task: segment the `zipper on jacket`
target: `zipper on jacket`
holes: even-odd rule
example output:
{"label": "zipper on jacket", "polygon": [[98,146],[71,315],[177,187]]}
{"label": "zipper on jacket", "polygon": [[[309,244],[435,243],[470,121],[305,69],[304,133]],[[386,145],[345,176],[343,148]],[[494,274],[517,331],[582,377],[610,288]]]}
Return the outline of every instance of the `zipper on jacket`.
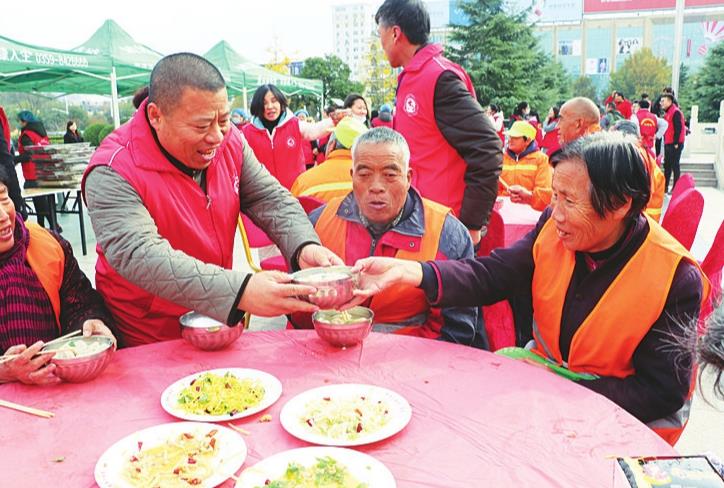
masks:
{"label": "zipper on jacket", "polygon": [[376,248],[377,240],[373,238],[371,241],[371,244],[369,256],[374,256],[375,254],[374,255]]}

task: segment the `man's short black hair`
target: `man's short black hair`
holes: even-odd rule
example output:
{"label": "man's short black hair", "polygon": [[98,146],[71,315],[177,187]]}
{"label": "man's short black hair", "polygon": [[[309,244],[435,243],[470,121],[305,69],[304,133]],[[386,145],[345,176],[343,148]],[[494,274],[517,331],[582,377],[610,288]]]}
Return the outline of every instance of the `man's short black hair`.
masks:
{"label": "man's short black hair", "polygon": [[560,158],[552,162],[554,167],[562,161],[567,160],[582,161],[586,166],[591,183],[589,189],[590,199],[594,210],[600,217],[605,218],[607,213],[615,211],[626,203],[627,199],[631,198],[631,208],[626,218],[636,218],[646,206],[651,192],[649,176],[634,138],[615,131],[613,132],[600,132],[580,138],[565,147]]}
{"label": "man's short black hair", "polygon": [[644,109],[648,109],[650,108],[650,104],[649,100],[645,99],[643,99],[638,102],[640,108]]}
{"label": "man's short black hair", "polygon": [[183,52],[169,55],[158,61],[151,73],[148,95],[149,103],[154,103],[162,109],[169,112],[174,110],[185,89],[190,88],[215,93],[226,87],[222,73],[214,65],[204,58],[192,53]]}
{"label": "man's short black hair", "polygon": [[250,111],[253,116],[263,119],[264,109],[264,98],[270,90],[280,104],[280,116],[286,112],[288,105],[285,95],[273,84],[265,84],[258,87],[253,95],[250,107]]}
{"label": "man's short black hair", "polygon": [[430,18],[427,10],[424,4],[419,0],[386,0],[378,9],[375,16],[375,20],[378,25],[382,25],[386,27],[399,26],[411,44],[416,45],[422,45],[427,43],[430,31]]}

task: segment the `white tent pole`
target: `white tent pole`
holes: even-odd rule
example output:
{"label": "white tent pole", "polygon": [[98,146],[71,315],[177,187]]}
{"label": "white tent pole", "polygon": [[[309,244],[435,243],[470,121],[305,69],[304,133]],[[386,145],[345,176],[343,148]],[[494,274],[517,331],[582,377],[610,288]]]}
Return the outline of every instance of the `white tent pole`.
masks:
{"label": "white tent pole", "polygon": [[243,104],[244,110],[248,112],[248,102],[247,89],[245,85],[242,92]]}
{"label": "white tent pole", "polygon": [[120,125],[119,107],[118,98],[117,82],[116,75],[116,71],[115,67],[112,67],[111,76],[111,107],[114,125],[117,129]]}

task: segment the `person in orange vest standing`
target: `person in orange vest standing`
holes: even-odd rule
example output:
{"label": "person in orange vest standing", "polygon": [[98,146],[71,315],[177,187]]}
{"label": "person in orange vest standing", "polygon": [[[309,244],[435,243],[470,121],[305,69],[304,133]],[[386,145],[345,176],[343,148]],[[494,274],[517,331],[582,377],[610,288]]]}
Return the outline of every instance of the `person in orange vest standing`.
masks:
{"label": "person in orange vest standing", "polygon": [[495,250],[490,256],[454,261],[414,262],[376,257],[359,260],[354,266],[362,275],[353,305],[393,286],[419,287],[434,306],[488,305],[528,288],[534,317],[529,352],[547,365],[579,380],[579,384],[605,396],[645,423],[673,446],[687,422],[693,388],[692,375],[693,354],[670,344],[695,334],[700,310],[710,297],[710,285],[698,262],[679,242],[643,211],[649,199],[650,181],[635,143],[618,132],[600,132],[571,143],[554,165],[552,205],[543,212],[536,228],[509,248]]}
{"label": "person in orange vest standing", "polygon": [[430,17],[421,0],[386,0],[377,10],[375,18],[382,48],[391,66],[404,68],[398,77],[394,126],[407,140],[411,153],[412,184],[424,197],[449,207],[468,229],[474,244],[478,244],[487,231],[487,225],[497,194],[497,182],[502,160],[502,147],[489,119],[477,101],[472,81],[464,69],[444,57],[442,46],[429,43]]}
{"label": "person in orange vest standing", "polygon": [[0,356],[18,355],[12,359],[6,358],[0,365],[0,383],[19,381],[28,384],[52,384],[61,381],[55,374],[55,365],[49,362],[53,355],[37,355],[45,343],[71,331],[82,330],[84,336],[105,335],[115,340],[111,328],[113,321],[99,294],[94,290],[75,259],[70,243],[57,234],[44,229],[35,223],[27,222],[17,213],[8,192],[8,185],[12,178],[4,167],[0,167],[0,281],[2,288],[0,295]]}
{"label": "person in orange vest standing", "polygon": [[[359,136],[353,147],[353,191],[345,196],[332,199],[328,204],[312,212],[310,217],[323,244],[341,257],[349,266],[361,258],[369,256],[387,256],[416,261],[473,258],[473,246],[466,228],[450,213],[450,209],[422,197],[411,186],[408,145],[399,133],[388,128],[376,128]],[[399,286],[390,289],[372,298],[368,305],[375,314],[375,330],[443,340],[487,349],[487,342],[478,309],[473,307],[430,307],[423,292],[415,287]],[[292,320],[296,326],[311,326],[309,321],[295,315]]]}
{"label": "person in orange vest standing", "polygon": [[665,111],[664,116],[668,126],[664,135],[664,157],[665,189],[669,192],[669,182],[673,172],[673,179],[672,190],[680,176],[680,161],[684,146],[686,131],[684,116],[677,104],[674,103],[673,95],[667,94],[661,95],[661,107]]}
{"label": "person in orange vest standing", "polygon": [[508,139],[508,146],[504,154],[503,165],[499,186],[499,196],[509,195],[513,202],[526,204],[537,210],[543,210],[550,202],[552,192],[551,188],[552,170],[547,157],[538,147],[535,140],[537,130],[527,122],[515,121],[507,133]]}

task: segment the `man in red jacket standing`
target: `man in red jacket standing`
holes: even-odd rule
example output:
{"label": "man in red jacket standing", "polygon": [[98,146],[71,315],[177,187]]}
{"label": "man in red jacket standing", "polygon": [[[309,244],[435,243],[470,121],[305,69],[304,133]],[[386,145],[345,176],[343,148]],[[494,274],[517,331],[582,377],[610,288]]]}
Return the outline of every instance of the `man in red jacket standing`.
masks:
{"label": "man in red jacket standing", "polygon": [[680,160],[684,145],[686,130],[684,116],[676,103],[675,105],[673,96],[669,94],[663,94],[661,97],[661,107],[665,111],[664,117],[668,124],[664,137],[664,167],[666,184],[665,188],[667,192],[669,187],[669,182],[672,172],[674,177],[672,186],[672,190],[678,180],[680,175]]}
{"label": "man in red jacket standing", "polygon": [[375,18],[382,47],[391,66],[404,68],[398,77],[398,82],[394,126],[407,140],[411,152],[412,184],[424,197],[450,207],[468,229],[474,243],[478,244],[487,231],[486,225],[497,195],[497,182],[502,162],[502,149],[500,141],[490,121],[476,100],[474,89],[470,78],[462,68],[443,57],[441,46],[427,43],[430,30],[429,14],[420,0],[386,0],[377,12]]}

